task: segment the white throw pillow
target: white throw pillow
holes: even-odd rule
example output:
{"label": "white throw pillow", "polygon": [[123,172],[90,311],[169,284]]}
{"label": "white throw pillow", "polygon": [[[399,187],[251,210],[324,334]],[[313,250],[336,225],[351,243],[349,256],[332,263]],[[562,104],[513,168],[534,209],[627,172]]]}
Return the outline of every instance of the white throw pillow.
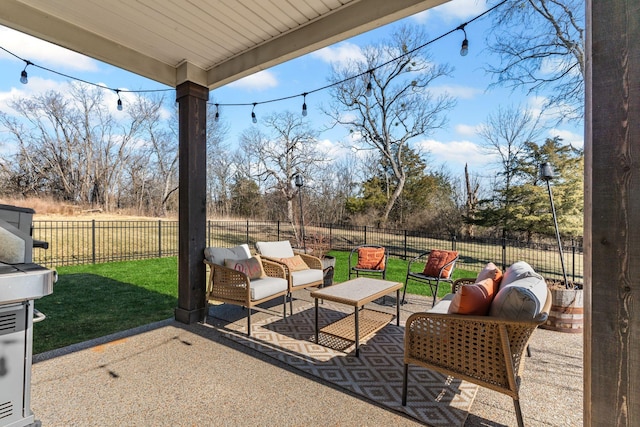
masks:
{"label": "white throw pillow", "polygon": [[507,268],[505,272],[501,281],[501,287],[504,287],[513,282],[520,279],[528,277],[535,277],[539,279],[543,279],[542,276],[535,272],[533,268],[527,262],[523,261],[518,261],[513,264]]}
{"label": "white throw pillow", "polygon": [[547,286],[543,277],[536,273],[530,265],[523,261],[519,261],[508,268],[504,275],[498,292],[494,298],[489,312],[490,316],[512,319],[513,320],[533,320],[540,312],[546,301],[547,295]]}
{"label": "white throw pillow", "polygon": [[256,247],[258,251],[261,255],[273,258],[291,258],[295,255],[290,243],[287,239],[286,241],[266,242],[256,242]]}
{"label": "white throw pillow", "polygon": [[232,248],[210,247],[205,248],[204,255],[207,260],[215,264],[223,266],[225,265],[225,259],[240,260],[245,260],[251,258],[251,253],[247,244],[243,244]]}

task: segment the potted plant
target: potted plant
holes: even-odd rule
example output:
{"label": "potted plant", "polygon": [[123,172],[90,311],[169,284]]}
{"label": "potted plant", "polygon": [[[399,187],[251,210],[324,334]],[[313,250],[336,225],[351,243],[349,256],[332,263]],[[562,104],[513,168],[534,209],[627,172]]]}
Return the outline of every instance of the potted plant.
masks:
{"label": "potted plant", "polygon": [[330,240],[323,234],[317,232],[308,236],[309,242],[307,246],[307,253],[317,257],[322,261],[324,274],[324,282],[323,286],[328,286],[333,283],[333,279],[336,260],[334,256],[327,255],[327,253],[330,249]]}

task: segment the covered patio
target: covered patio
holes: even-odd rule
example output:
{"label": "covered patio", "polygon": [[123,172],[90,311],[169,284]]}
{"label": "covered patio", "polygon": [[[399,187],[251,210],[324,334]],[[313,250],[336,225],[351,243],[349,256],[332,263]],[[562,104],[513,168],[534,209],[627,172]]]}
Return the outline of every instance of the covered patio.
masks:
{"label": "covered patio", "polygon": [[[368,398],[337,381],[328,381],[304,370],[299,360],[293,365],[271,356],[262,349],[251,348],[253,342],[268,342],[263,334],[253,341],[246,338],[246,313],[239,307],[213,307],[207,325],[196,324],[186,325],[172,319],[37,356],[33,369],[32,409],[44,426],[71,425],[205,425],[354,426],[420,426],[426,424],[400,409],[400,388],[393,389],[390,398],[397,406],[384,405],[381,390],[374,390],[375,399]],[[529,426],[572,426],[582,424],[581,400],[582,392],[582,336],[539,329],[534,333],[531,343],[532,357],[526,359],[521,399],[525,422]],[[515,425],[516,420],[510,396],[479,387],[464,422],[466,427]],[[401,318],[403,323],[410,313],[430,304],[429,299],[412,295],[408,304],[402,307]],[[311,310],[313,300],[306,289],[295,294],[295,312]],[[275,304],[272,308],[254,313],[255,324],[274,318],[280,320],[280,307]],[[377,336],[385,337],[385,328],[363,344],[362,359],[373,358],[370,350]],[[352,352],[343,356],[354,376],[361,371]],[[425,415],[439,425],[454,425],[451,420],[444,420],[435,409]],[[274,349],[279,352],[294,352],[288,345]],[[315,369],[321,369],[321,363],[314,361]],[[373,304],[378,309],[391,308]],[[393,368],[399,377],[402,370]]]}
{"label": "covered patio", "polygon": [[[205,237],[206,104],[209,90],[282,62],[444,2],[440,0],[329,0],[271,1],[243,0],[220,2],[194,0],[180,4],[167,0],[124,2],[72,0],[4,0],[0,9],[0,23],[176,88],[179,106],[180,146],[180,208],[179,300],[174,323],[166,326],[200,338],[198,322],[204,315],[205,268],[202,262]],[[587,73],[585,111],[585,230],[584,425],[640,425],[640,400],[638,393],[640,342],[640,311],[633,307],[640,289],[640,216],[636,214],[640,199],[640,120],[640,47],[635,41],[640,38],[640,0],[615,0],[600,2],[586,1]],[[206,399],[176,382],[174,372],[157,363],[149,373],[168,376],[166,383],[139,382],[136,397],[148,395],[155,386],[167,392],[164,400],[149,400],[156,405],[179,402],[191,414],[207,413]],[[46,392],[52,401],[56,392],[72,401],[74,392],[85,393],[96,401],[98,395],[84,383],[67,384],[82,390],[44,388],[46,381],[34,386],[34,393]],[[282,388],[272,389],[273,398],[264,400],[263,411],[278,413]],[[208,337],[211,347],[207,355],[222,357],[229,348]],[[135,402],[123,388],[124,397],[109,406],[114,413]],[[291,381],[304,380],[285,370],[278,370],[266,383],[285,376]],[[242,379],[243,372],[226,371],[231,379]],[[196,357],[190,371],[196,374],[201,362]],[[62,377],[53,377],[50,384],[65,384]],[[254,358],[243,352],[234,352],[236,358]],[[341,411],[346,418],[357,404]],[[375,424],[362,413],[362,424]],[[97,406],[87,404],[85,412],[90,414]],[[159,352],[149,351],[149,356],[158,360]],[[136,366],[141,369],[144,359],[137,359]],[[333,393],[322,387],[316,393]],[[63,366],[68,355],[58,359]],[[195,417],[188,424],[201,423]],[[335,424],[346,424],[345,417]],[[245,388],[243,399],[250,398]]]}

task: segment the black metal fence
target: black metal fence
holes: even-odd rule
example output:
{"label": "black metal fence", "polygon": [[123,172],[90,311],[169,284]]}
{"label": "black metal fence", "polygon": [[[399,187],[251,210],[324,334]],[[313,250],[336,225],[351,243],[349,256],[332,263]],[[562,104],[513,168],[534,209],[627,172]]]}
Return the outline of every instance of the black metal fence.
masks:
{"label": "black metal fence", "polygon": [[[484,239],[453,236],[438,236],[416,231],[332,224],[305,227],[305,246],[315,251],[330,250],[347,251],[360,244],[380,244],[387,248],[391,257],[409,259],[427,250],[436,248],[457,250],[460,254],[459,268],[478,272],[489,260],[503,268],[519,260],[526,261],[547,278],[562,278],[561,262],[555,241],[522,242],[510,239]],[[51,267],[66,265],[94,263],[153,258],[178,255],[178,222],[161,220],[153,221],[34,221],[33,238],[49,242],[49,250],[34,249],[34,262]],[[293,227],[289,223],[268,221],[230,221],[216,220],[207,222],[206,246],[231,246],[247,242],[252,249],[257,241],[291,240],[296,241]],[[568,278],[581,284],[583,277],[583,249],[580,242],[572,241],[563,243],[564,260]]]}

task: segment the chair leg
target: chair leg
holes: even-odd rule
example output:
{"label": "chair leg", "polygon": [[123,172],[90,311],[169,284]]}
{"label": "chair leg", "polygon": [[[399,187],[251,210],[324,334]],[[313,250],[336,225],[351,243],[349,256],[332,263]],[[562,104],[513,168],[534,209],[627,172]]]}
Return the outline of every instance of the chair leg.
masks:
{"label": "chair leg", "polygon": [[[435,290],[433,293],[432,309],[434,307],[437,299],[439,287],[439,280],[436,280],[436,285]],[[431,288],[432,290],[433,292],[433,288]]]}
{"label": "chair leg", "polygon": [[406,291],[408,283],[408,277],[405,281],[405,285],[403,289],[403,294],[402,298],[401,303],[403,306],[406,302],[405,299]]}
{"label": "chair leg", "polygon": [[250,336],[251,336],[251,308],[249,307],[247,307],[248,312],[247,317],[247,335]]}
{"label": "chair leg", "polygon": [[409,370],[408,364],[405,363],[404,366],[403,384],[402,393],[402,406],[406,406],[407,400],[407,391],[408,383],[407,385],[408,379],[408,368]]}
{"label": "chair leg", "polygon": [[514,406],[518,423],[518,427],[524,427],[524,425],[522,413],[519,401],[520,400],[514,399]]}
{"label": "chair leg", "polygon": [[292,291],[288,292],[288,295],[290,307],[290,313],[293,314],[293,302]]}
{"label": "chair leg", "polygon": [[527,357],[531,357],[531,352],[529,344],[528,344],[526,348],[526,353]]}
{"label": "chair leg", "polygon": [[[283,317],[285,320],[287,316],[286,313],[286,301],[287,303],[286,297],[287,299],[286,293],[283,297]],[[293,314],[292,312],[291,314]]]}
{"label": "chair leg", "polygon": [[209,309],[209,305],[208,301],[206,302],[205,303],[205,308],[204,315],[203,324],[206,324],[207,322],[208,315]]}

